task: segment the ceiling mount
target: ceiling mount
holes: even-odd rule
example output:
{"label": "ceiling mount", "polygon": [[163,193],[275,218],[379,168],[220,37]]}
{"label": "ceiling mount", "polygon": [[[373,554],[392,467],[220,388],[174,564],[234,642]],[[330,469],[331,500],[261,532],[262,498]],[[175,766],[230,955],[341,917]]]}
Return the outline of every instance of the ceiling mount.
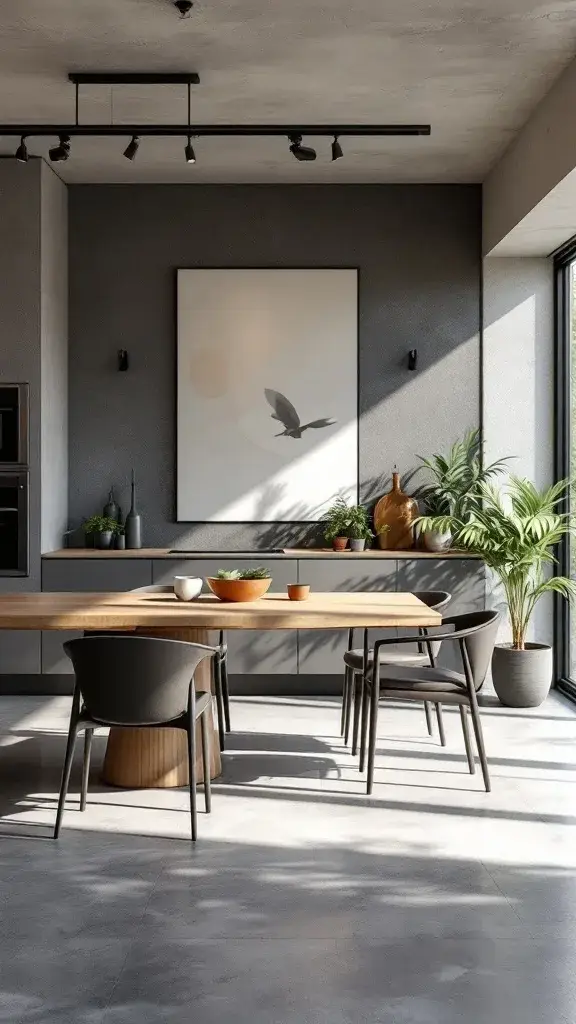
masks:
{"label": "ceiling mount", "polygon": [[192,0],[174,0],[174,5],[179,12],[182,19],[188,18],[192,9],[193,5]]}

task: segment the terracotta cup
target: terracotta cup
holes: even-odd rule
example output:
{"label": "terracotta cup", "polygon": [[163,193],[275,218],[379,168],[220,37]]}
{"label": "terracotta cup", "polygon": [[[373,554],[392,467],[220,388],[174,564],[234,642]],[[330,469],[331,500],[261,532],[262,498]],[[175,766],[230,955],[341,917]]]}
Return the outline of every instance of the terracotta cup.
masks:
{"label": "terracotta cup", "polygon": [[302,584],[291,584],[287,585],[288,598],[293,601],[304,601],[308,599],[310,594],[310,585]]}

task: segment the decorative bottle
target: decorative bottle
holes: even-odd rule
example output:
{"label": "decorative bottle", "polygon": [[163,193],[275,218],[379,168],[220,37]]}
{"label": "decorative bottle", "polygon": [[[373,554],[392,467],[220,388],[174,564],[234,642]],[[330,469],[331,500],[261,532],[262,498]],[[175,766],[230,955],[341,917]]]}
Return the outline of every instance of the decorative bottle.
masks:
{"label": "decorative bottle", "polygon": [[115,499],[114,491],[114,487],[111,487],[109,493],[107,502],[103,510],[104,517],[112,519],[117,522],[121,522],[121,510],[119,505]]}
{"label": "decorative bottle", "polygon": [[132,470],[131,491],[131,506],[125,522],[126,549],[138,549],[142,547],[142,540],[141,517],[137,512],[136,507],[135,474]]}
{"label": "decorative bottle", "polygon": [[374,525],[381,549],[404,550],[411,549],[414,545],[414,535],[413,524],[419,513],[418,505],[415,499],[403,492],[400,485],[400,474],[395,466],[392,476],[392,489],[377,502],[374,511]]}

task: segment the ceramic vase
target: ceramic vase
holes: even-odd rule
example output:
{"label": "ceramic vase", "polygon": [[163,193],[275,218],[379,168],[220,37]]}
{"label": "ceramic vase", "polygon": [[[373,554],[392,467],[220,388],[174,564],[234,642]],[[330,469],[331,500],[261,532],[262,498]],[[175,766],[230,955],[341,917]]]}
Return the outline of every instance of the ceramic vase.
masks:
{"label": "ceramic vase", "polygon": [[136,502],[135,479],[134,471],[132,471],[131,494],[131,506],[125,522],[126,549],[138,549],[142,547],[142,535],[141,516],[137,513]]}
{"label": "ceramic vase", "polygon": [[[413,524],[419,513],[417,502],[403,491],[400,484],[400,474],[395,468],[392,477],[392,489],[377,502],[374,511],[374,524],[381,548],[392,550],[402,550],[411,549],[414,545],[414,537]],[[381,532],[383,527],[388,527],[385,531]]]}

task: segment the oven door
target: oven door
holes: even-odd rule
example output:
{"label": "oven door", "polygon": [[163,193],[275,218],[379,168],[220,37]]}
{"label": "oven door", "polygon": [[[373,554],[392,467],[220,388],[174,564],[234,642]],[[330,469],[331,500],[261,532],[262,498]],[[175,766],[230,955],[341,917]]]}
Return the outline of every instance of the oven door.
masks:
{"label": "oven door", "polygon": [[18,472],[0,472],[0,577],[13,576],[27,576],[29,572],[28,531],[28,515],[29,493],[28,473],[24,471]]}

